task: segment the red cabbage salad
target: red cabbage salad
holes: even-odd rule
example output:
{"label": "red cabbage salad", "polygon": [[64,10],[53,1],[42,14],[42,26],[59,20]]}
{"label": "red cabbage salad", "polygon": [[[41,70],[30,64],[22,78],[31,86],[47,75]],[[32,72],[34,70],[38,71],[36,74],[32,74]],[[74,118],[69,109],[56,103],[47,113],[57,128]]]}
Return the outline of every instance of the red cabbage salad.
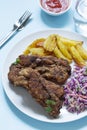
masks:
{"label": "red cabbage salad", "polygon": [[79,68],[81,67],[75,66],[74,66],[71,76],[68,80],[64,86],[65,94],[65,99],[64,104],[69,112],[73,113],[77,113],[77,114],[82,112],[86,110],[87,110],[87,67]]}

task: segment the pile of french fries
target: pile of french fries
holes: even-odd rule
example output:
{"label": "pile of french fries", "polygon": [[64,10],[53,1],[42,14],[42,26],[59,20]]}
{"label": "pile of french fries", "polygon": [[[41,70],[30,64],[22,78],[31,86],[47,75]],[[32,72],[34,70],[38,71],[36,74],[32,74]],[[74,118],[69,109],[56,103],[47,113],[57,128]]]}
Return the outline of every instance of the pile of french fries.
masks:
{"label": "pile of french fries", "polygon": [[58,57],[56,58],[61,58],[65,59],[69,61],[69,63],[73,63],[71,62],[73,61],[77,64],[82,67],[83,66],[87,65],[86,63],[87,57],[87,52],[83,47],[83,41],[78,41],[69,39],[56,34],[52,34],[50,35],[46,38],[47,39],[43,38],[37,39],[34,41],[25,49],[24,54],[27,55],[29,54],[43,56],[52,55]]}

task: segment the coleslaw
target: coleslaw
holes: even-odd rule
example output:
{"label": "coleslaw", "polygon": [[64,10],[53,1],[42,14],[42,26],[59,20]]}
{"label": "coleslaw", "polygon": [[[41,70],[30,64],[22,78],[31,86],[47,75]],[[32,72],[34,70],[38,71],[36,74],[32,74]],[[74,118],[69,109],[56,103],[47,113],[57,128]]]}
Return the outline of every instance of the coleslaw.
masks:
{"label": "coleslaw", "polygon": [[73,69],[73,71],[70,78],[64,86],[65,95],[65,99],[64,104],[69,112],[73,113],[76,112],[77,114],[86,110],[87,110],[87,67],[79,68],[81,67],[75,66]]}

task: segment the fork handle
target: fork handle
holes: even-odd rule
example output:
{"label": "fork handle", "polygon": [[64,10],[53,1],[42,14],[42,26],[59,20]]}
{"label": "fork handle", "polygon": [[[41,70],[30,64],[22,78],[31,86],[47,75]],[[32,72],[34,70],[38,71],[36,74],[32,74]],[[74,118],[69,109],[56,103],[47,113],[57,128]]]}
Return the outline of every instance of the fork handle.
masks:
{"label": "fork handle", "polygon": [[19,28],[16,28],[12,30],[0,41],[0,48],[9,40],[18,29]]}

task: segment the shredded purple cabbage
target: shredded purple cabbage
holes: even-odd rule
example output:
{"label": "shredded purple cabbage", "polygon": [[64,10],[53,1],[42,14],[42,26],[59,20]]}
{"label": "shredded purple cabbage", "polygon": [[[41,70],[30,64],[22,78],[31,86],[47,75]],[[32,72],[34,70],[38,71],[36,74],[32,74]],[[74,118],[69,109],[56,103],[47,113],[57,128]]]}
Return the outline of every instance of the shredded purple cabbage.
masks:
{"label": "shredded purple cabbage", "polygon": [[72,73],[70,78],[64,86],[65,94],[65,99],[64,104],[66,107],[68,111],[73,113],[76,112],[77,114],[86,110],[87,110],[87,67],[80,68],[80,67],[75,66]]}

